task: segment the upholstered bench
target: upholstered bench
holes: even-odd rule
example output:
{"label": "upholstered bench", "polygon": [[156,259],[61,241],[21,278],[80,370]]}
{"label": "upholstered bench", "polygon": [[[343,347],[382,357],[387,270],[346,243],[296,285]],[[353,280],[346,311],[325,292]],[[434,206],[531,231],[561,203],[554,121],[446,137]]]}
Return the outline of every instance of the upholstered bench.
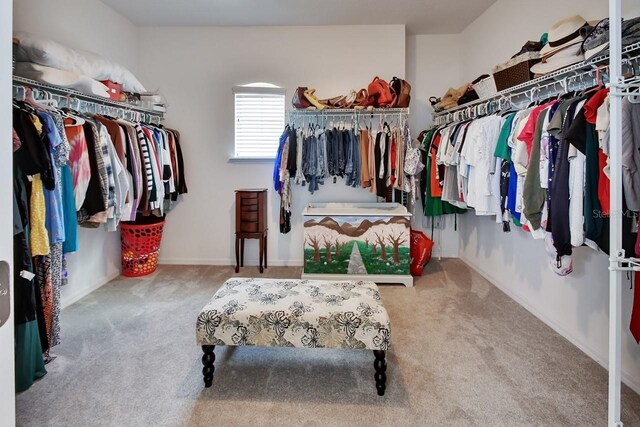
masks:
{"label": "upholstered bench", "polygon": [[368,281],[337,281],[234,278],[224,283],[198,316],[196,329],[197,341],[202,347],[204,354],[202,358],[205,388],[212,386],[215,358],[214,349],[216,345],[360,349],[373,350],[374,356],[375,379],[378,395],[384,395],[386,384],[386,364],[385,355],[390,343],[390,323],[376,284]]}

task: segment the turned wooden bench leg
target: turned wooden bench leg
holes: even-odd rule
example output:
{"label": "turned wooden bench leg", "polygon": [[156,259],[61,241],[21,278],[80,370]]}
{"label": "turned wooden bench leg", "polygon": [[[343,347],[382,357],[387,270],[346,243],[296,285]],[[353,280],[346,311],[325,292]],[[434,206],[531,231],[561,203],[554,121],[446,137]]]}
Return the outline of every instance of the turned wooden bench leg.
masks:
{"label": "turned wooden bench leg", "polygon": [[203,368],[202,370],[205,386],[206,388],[211,387],[212,384],[215,367],[214,368],[215,355],[214,351],[215,347],[214,345],[203,345],[202,349],[204,353],[202,357]]}
{"label": "turned wooden bench leg", "polygon": [[375,359],[374,363],[375,373],[374,378],[375,378],[377,393],[379,396],[383,396],[385,392],[386,386],[386,369],[387,367],[385,359],[385,351],[381,350],[374,350]]}

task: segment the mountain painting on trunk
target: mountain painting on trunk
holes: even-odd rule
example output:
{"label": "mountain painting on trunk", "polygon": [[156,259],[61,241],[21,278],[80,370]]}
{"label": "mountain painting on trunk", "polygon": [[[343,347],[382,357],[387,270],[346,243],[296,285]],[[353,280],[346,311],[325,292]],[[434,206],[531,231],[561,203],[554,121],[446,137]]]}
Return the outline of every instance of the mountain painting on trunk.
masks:
{"label": "mountain painting on trunk", "polygon": [[408,275],[410,264],[410,221],[408,217],[398,216],[375,217],[335,216],[306,216],[304,226],[304,272],[310,274],[364,274],[387,275]]}

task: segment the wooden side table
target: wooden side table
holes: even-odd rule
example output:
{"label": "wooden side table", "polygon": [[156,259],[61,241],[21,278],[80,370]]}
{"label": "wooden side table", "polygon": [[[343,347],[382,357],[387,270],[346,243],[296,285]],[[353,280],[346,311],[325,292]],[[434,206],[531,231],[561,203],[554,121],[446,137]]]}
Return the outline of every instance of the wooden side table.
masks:
{"label": "wooden side table", "polygon": [[236,237],[235,246],[236,262],[235,273],[239,272],[240,267],[244,265],[244,239],[259,239],[259,270],[261,274],[267,266],[267,234],[268,230],[267,221],[267,189],[241,189],[236,191]]}

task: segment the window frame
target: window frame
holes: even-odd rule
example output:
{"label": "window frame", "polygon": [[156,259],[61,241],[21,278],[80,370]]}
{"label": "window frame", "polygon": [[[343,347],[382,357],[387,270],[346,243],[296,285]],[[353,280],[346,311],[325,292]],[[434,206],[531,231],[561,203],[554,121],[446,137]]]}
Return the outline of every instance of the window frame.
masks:
{"label": "window frame", "polygon": [[271,162],[276,158],[278,142],[276,142],[276,148],[272,156],[250,155],[246,155],[238,156],[237,151],[237,143],[236,139],[237,131],[236,94],[242,94],[265,95],[278,95],[282,96],[283,104],[283,121],[282,128],[284,129],[286,122],[286,88],[279,87],[268,83],[256,83],[252,84],[232,87],[233,99],[234,135],[233,142],[233,153],[229,158],[229,162]]}

